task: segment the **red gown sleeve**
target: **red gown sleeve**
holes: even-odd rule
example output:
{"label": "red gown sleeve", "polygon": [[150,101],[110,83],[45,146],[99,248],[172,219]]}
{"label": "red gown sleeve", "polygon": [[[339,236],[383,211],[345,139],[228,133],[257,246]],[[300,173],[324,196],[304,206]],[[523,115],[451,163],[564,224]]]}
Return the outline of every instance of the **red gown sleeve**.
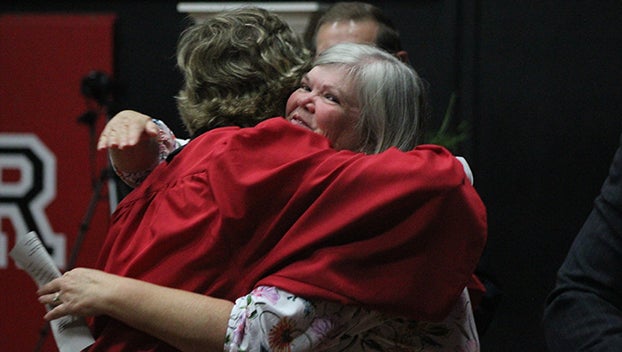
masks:
{"label": "red gown sleeve", "polygon": [[[355,155],[349,152],[339,152],[327,159],[301,182],[300,199],[292,198],[291,205],[302,199],[306,210],[301,214],[297,214],[292,226],[271,250],[269,258],[262,263],[273,268],[273,272],[260,280],[256,285],[273,285],[310,299],[316,298],[336,300],[346,304],[361,304],[383,311],[422,320],[434,321],[445,317],[464,288],[471,279],[484,247],[487,231],[485,207],[467,178],[460,163],[445,149],[435,146],[422,146],[407,154],[394,149],[375,156]],[[305,196],[314,192],[318,195],[311,201]],[[282,216],[288,216],[286,208]]]}

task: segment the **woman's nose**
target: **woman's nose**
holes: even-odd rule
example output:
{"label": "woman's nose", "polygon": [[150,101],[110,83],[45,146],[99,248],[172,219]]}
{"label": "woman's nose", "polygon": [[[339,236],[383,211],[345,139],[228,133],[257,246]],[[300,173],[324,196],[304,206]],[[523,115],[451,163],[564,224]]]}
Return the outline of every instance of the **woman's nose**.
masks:
{"label": "woman's nose", "polygon": [[311,93],[304,93],[306,94],[302,94],[299,100],[299,106],[300,106],[307,110],[311,112],[314,112],[314,107],[313,94]]}

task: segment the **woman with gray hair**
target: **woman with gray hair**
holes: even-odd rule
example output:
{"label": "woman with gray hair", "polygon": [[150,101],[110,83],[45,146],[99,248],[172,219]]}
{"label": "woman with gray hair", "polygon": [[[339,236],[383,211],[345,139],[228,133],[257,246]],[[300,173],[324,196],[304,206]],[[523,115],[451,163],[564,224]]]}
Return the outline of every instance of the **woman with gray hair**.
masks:
{"label": "woman with gray hair", "polygon": [[[415,75],[407,66],[371,47],[347,46],[330,49],[304,77],[286,103],[286,120],[275,118],[261,123],[255,128],[219,128],[196,137],[170,161],[158,167],[115,213],[115,220],[122,218],[133,230],[118,233],[105,248],[103,258],[111,258],[109,269],[122,268],[130,273],[145,271],[152,284],[90,269],[75,269],[40,289],[41,301],[56,306],[45,316],[49,320],[66,314],[89,315],[105,314],[181,349],[197,349],[261,351],[356,351],[416,348],[432,350],[479,347],[465,286],[482,251],[485,235],[485,211],[460,164],[444,148],[432,146],[417,148],[406,153],[390,150],[393,144],[410,151],[416,144],[421,121],[416,101],[421,93],[417,82],[406,82]],[[182,211],[190,223],[199,222],[214,209],[203,209],[205,198],[214,198],[228,206],[215,212],[223,215],[217,226],[227,226],[222,235],[207,232],[204,237],[176,229],[175,211]],[[162,277],[172,280],[171,284],[190,279],[204,281],[201,293],[184,286],[180,290],[162,287]],[[132,218],[126,209],[142,201],[141,193],[146,191],[150,206],[142,209],[150,220]],[[103,147],[129,146],[109,129]],[[144,115],[125,111],[119,121],[141,120],[142,127],[150,123]],[[161,184],[170,185],[174,204],[157,203],[163,193]],[[185,177],[172,179],[167,170],[192,165]],[[218,138],[216,165],[211,168],[210,155],[210,138]],[[384,84],[358,89],[372,76],[383,78]],[[180,185],[205,178],[203,186],[184,190]],[[164,225],[153,222],[153,212],[169,215]],[[377,131],[390,128],[406,129],[383,138]],[[171,242],[182,246],[183,256],[166,250]],[[232,302],[228,300],[249,285],[253,291]],[[216,242],[219,251],[193,253]],[[188,156],[203,152],[201,162],[188,163]],[[331,59],[331,53],[349,49],[354,53]],[[159,252],[132,248],[142,241]],[[375,107],[388,122],[376,121]],[[350,150],[374,153],[387,150],[379,155],[367,156]],[[167,267],[166,262],[185,269],[181,272]],[[377,75],[384,70],[395,70],[395,74]],[[317,132],[311,134],[290,124]],[[217,187],[210,183],[223,177]],[[187,214],[189,208],[201,214]],[[124,262],[112,254],[122,254]],[[230,202],[242,198],[242,204]],[[192,245],[180,239],[192,239]],[[166,253],[166,261],[157,255]],[[399,94],[410,96],[401,100]]]}
{"label": "woman with gray hair", "polygon": [[[318,80],[329,79],[335,93],[325,92],[333,96],[338,92],[345,97],[339,103],[332,99],[317,99],[320,104],[327,102],[332,106],[343,105],[351,121],[344,129],[357,137],[345,143],[328,135],[335,149],[347,149],[372,154],[379,153],[391,147],[395,147],[403,151],[411,150],[419,144],[428,113],[423,82],[413,69],[386,52],[368,45],[349,43],[342,43],[334,46],[320,54],[314,62],[312,70],[303,76],[302,87],[293,93],[288,100],[286,115],[289,120],[297,118],[290,116],[293,105],[304,105],[299,100],[311,97],[307,92],[312,93],[311,85],[320,71]],[[315,126],[319,133],[323,135],[321,126]]]}

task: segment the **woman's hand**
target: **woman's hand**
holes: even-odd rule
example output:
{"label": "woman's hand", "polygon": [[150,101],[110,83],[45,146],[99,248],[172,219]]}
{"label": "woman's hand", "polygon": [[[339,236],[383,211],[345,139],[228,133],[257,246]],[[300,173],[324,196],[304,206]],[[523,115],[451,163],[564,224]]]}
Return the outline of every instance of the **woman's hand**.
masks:
{"label": "woman's hand", "polygon": [[138,145],[140,141],[148,140],[157,138],[159,129],[149,116],[130,110],[124,110],[115,115],[106,125],[100,136],[97,147],[98,150],[117,148],[121,150]]}
{"label": "woman's hand", "polygon": [[227,326],[233,303],[226,300],[214,298],[200,294],[157,285],[92,269],[76,268],[43,286],[37,292],[41,303],[50,305],[52,309],[43,317],[48,321],[67,315],[86,316],[106,315],[164,341],[182,351],[223,351]]}
{"label": "woman's hand", "polygon": [[150,171],[160,162],[158,138],[159,129],[149,116],[130,110],[125,110],[114,116],[106,125],[100,136],[97,146],[98,150],[108,149],[112,165],[113,165],[118,173],[129,173]]}
{"label": "woman's hand", "polygon": [[72,315],[85,317],[106,314],[106,309],[110,295],[114,293],[116,282],[120,277],[96,270],[81,268],[77,268],[67,272],[62,276],[44,285],[37,291],[39,302],[50,305],[52,308],[44,317],[47,321],[59,318],[66,315]]}

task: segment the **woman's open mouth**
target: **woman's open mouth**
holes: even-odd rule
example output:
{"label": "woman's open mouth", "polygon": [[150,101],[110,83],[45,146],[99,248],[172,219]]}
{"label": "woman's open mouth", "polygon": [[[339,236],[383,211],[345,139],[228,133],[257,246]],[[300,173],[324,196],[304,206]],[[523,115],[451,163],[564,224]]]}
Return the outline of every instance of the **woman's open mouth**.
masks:
{"label": "woman's open mouth", "polygon": [[303,120],[299,117],[299,116],[295,115],[291,117],[290,122],[295,125],[308,129],[313,131],[313,129]]}

